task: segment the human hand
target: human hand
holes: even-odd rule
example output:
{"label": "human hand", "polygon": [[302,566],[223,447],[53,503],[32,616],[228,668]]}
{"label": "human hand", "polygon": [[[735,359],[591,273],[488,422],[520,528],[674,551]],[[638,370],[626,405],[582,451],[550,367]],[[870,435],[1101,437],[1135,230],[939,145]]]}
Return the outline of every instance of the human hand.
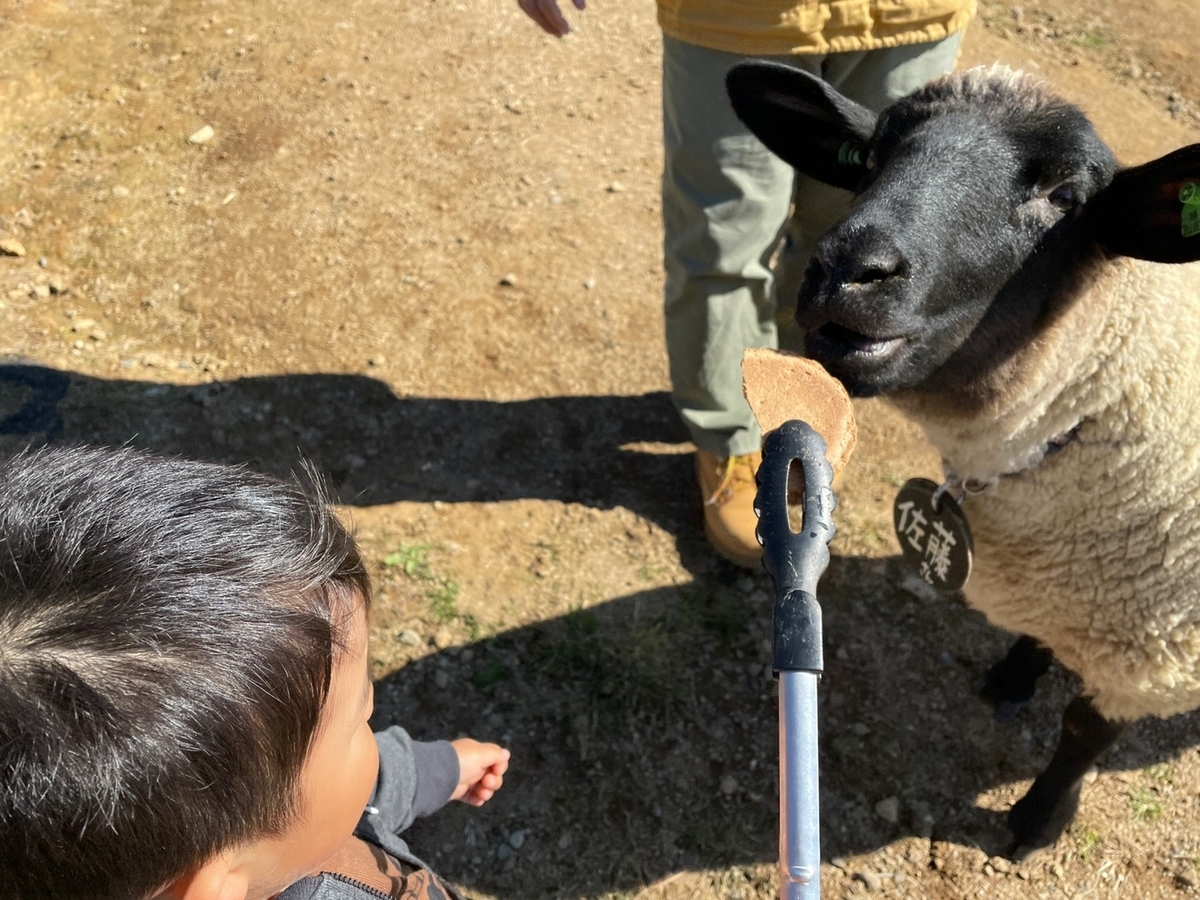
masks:
{"label": "human hand", "polygon": [[478,807],[487,802],[502,785],[504,774],[508,768],[510,751],[492,743],[482,743],[469,738],[461,738],[450,742],[458,755],[460,771],[459,784],[450,797]]}
{"label": "human hand", "polygon": [[[546,32],[560,38],[569,33],[570,27],[558,5],[558,0],[518,0],[520,8]],[[573,0],[573,4],[577,10],[583,11],[586,6],[586,0]]]}

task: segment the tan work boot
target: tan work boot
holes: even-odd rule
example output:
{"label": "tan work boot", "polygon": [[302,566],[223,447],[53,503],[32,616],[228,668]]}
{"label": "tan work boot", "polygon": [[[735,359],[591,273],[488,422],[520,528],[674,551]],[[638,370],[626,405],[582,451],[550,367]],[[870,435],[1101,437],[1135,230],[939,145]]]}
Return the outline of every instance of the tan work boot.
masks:
{"label": "tan work boot", "polygon": [[753,503],[756,493],[755,474],[761,462],[761,452],[722,458],[698,449],[696,456],[696,469],[704,503],[705,529],[709,541],[718,554],[738,566],[749,569],[760,569],[762,552],[755,535],[758,519],[753,510]]}

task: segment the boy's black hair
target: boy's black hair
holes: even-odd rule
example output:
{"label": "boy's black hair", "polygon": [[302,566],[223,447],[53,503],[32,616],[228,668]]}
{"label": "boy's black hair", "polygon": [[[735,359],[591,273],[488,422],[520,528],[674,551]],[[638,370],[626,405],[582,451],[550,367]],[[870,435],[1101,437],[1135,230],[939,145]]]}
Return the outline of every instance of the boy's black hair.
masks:
{"label": "boy's black hair", "polygon": [[368,597],[371,584],[353,539],[332,514],[320,488],[278,481],[237,468],[151,456],[136,451],[73,448],[26,451],[0,466],[0,896],[8,900],[128,900],[146,897],[226,848],[285,829],[295,812],[296,781],[320,717],[343,624]]}

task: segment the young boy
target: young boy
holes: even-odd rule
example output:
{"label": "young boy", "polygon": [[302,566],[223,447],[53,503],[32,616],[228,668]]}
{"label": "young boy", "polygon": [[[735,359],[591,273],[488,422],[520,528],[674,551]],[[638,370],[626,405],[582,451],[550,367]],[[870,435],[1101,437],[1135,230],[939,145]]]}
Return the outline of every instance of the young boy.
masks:
{"label": "young boy", "polygon": [[0,896],[8,900],[312,900],[389,897],[440,900],[456,896],[411,853],[396,833],[455,798],[480,806],[501,786],[509,751],[468,739],[422,744],[397,727],[372,735],[366,618],[371,584],[356,546],[319,493],[237,469],[154,457],[128,450],[54,449],[24,453],[0,466]]}

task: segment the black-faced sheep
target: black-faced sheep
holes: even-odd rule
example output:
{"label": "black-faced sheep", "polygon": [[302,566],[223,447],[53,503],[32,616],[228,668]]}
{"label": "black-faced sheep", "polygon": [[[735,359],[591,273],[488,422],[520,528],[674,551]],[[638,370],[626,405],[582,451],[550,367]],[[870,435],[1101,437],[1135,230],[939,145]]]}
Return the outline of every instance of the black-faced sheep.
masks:
{"label": "black-faced sheep", "polygon": [[1054,843],[1075,814],[1083,774],[1130,720],[1200,708],[1200,266],[1165,265],[1200,258],[1200,144],[1141,167],[1121,170],[1084,115],[1030,78],[1001,68],[968,71],[938,80],[876,116],[803,73],[767,63],[735,67],[728,82],[734,108],[766,145],[797,169],[856,194],[850,213],[820,240],[797,302],[797,319],[810,354],[858,396],[883,394],[923,428],[945,459],[947,483],[987,487],[963,506],[975,536],[975,567],[964,593],[994,624],[1024,636],[990,673],[985,691],[998,706],[1027,700],[1052,655],[1082,678],[1084,690],[1064,712],[1061,740],[1051,762],[1008,815],[1016,855]]}

